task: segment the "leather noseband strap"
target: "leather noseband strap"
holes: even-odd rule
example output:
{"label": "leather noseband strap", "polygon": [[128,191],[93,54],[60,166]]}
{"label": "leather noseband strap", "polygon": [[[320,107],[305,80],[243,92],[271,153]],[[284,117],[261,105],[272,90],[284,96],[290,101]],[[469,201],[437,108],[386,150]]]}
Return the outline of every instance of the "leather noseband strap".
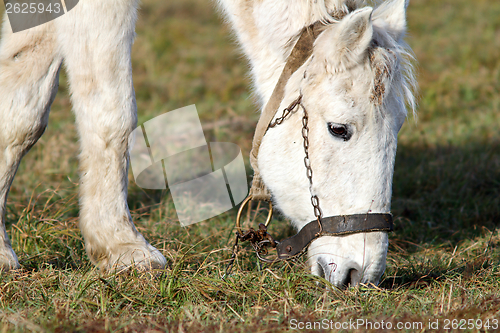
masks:
{"label": "leather noseband strap", "polygon": [[284,260],[288,259],[301,253],[315,239],[321,236],[338,236],[364,232],[386,231],[388,232],[393,231],[393,223],[391,214],[375,213],[371,214],[360,214],[333,216],[321,218],[322,232],[320,232],[320,228],[317,220],[310,222],[299,231],[296,235],[279,242],[277,248],[278,258]]}

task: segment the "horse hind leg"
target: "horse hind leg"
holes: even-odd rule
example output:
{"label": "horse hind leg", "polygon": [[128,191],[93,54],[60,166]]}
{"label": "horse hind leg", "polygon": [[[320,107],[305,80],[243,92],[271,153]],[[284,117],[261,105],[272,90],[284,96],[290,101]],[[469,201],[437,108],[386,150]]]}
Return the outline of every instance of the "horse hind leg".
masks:
{"label": "horse hind leg", "polygon": [[53,28],[51,23],[25,31],[13,34],[6,18],[4,22],[2,38],[0,42],[0,195],[0,270],[15,269],[19,267],[17,256],[13,250],[5,229],[6,203],[9,190],[22,158],[41,137],[47,125],[50,108],[58,89],[58,77],[61,61],[55,46],[54,34],[49,31]]}
{"label": "horse hind leg", "polygon": [[58,33],[70,84],[72,102],[81,144],[80,161],[80,228],[84,237],[87,254],[93,263],[105,270],[122,269],[133,265],[140,269],[163,268],[166,264],[166,260],[160,252],[148,243],[136,229],[132,221],[127,202],[128,170],[128,137],[135,127],[137,121],[135,97],[133,87],[130,52],[134,34],[135,6],[118,6],[113,2],[81,2],[59,22]]}

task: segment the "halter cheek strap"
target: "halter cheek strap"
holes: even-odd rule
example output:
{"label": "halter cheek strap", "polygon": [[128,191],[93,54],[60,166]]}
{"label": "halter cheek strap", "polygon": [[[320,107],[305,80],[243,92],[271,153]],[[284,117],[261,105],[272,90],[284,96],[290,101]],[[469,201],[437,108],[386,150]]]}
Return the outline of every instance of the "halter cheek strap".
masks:
{"label": "halter cheek strap", "polygon": [[283,99],[286,84],[294,72],[304,64],[307,59],[311,56],[314,42],[321,32],[324,24],[320,22],[317,22],[309,27],[304,27],[297,42],[292,50],[270,99],[263,110],[259,119],[255,132],[252,145],[252,149],[250,155],[250,161],[254,174],[249,196],[254,200],[271,201],[271,195],[264,183],[261,177],[257,161],[259,150],[262,140],[271,122],[275,116]]}

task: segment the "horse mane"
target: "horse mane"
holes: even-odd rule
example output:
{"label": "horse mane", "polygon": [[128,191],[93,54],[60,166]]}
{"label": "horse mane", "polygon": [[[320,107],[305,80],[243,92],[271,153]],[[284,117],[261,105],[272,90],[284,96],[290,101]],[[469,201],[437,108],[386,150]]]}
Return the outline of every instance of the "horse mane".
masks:
{"label": "horse mane", "polygon": [[[320,21],[325,24],[337,22],[341,18],[347,14],[353,11],[366,5],[366,0],[318,0],[312,7],[312,11],[315,17],[319,17]],[[333,10],[330,8],[334,8]]]}

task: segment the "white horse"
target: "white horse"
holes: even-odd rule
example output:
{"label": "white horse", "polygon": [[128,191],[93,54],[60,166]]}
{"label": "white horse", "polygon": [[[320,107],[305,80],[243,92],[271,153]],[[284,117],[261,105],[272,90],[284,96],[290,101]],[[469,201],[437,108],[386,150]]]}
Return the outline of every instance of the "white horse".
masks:
{"label": "white horse", "polygon": [[[393,172],[398,133],[406,117],[406,104],[414,110],[415,104],[412,92],[416,87],[411,64],[411,52],[402,40],[405,33],[407,0],[388,1],[375,8],[364,7],[363,0],[218,0],[241,45],[249,60],[257,95],[263,105],[269,101],[290,53],[303,28],[321,20],[326,24],[314,43],[312,55],[288,80],[279,111],[285,108],[302,94],[302,105],[309,113],[309,157],[313,173],[312,188],[306,175],[302,131],[303,108],[296,108],[282,124],[269,129],[263,138],[258,157],[258,165],[263,180],[272,195],[274,203],[298,230],[315,218],[311,195],[318,197],[323,216],[328,216],[390,212]],[[308,261],[314,274],[323,276],[336,286],[354,285],[360,283],[378,283],[385,269],[388,244],[388,232],[377,231],[340,236],[322,236],[312,242],[308,250]]]}
{"label": "white horse", "polygon": [[133,40],[138,0],[117,0],[111,1],[81,0],[77,6],[66,14],[50,22],[22,32],[13,33],[5,16],[0,50],[0,270],[17,269],[19,264],[5,230],[5,207],[8,193],[21,159],[42,135],[47,125],[50,108],[57,92],[59,70],[64,61],[70,84],[72,102],[81,143],[80,166],[80,228],[85,239],[86,250],[90,259],[103,269],[119,269],[133,265],[144,269],[165,267],[166,260],[161,253],[147,242],[134,226],[127,203],[128,136],[136,126],[136,102],[132,83],[131,48]]}

